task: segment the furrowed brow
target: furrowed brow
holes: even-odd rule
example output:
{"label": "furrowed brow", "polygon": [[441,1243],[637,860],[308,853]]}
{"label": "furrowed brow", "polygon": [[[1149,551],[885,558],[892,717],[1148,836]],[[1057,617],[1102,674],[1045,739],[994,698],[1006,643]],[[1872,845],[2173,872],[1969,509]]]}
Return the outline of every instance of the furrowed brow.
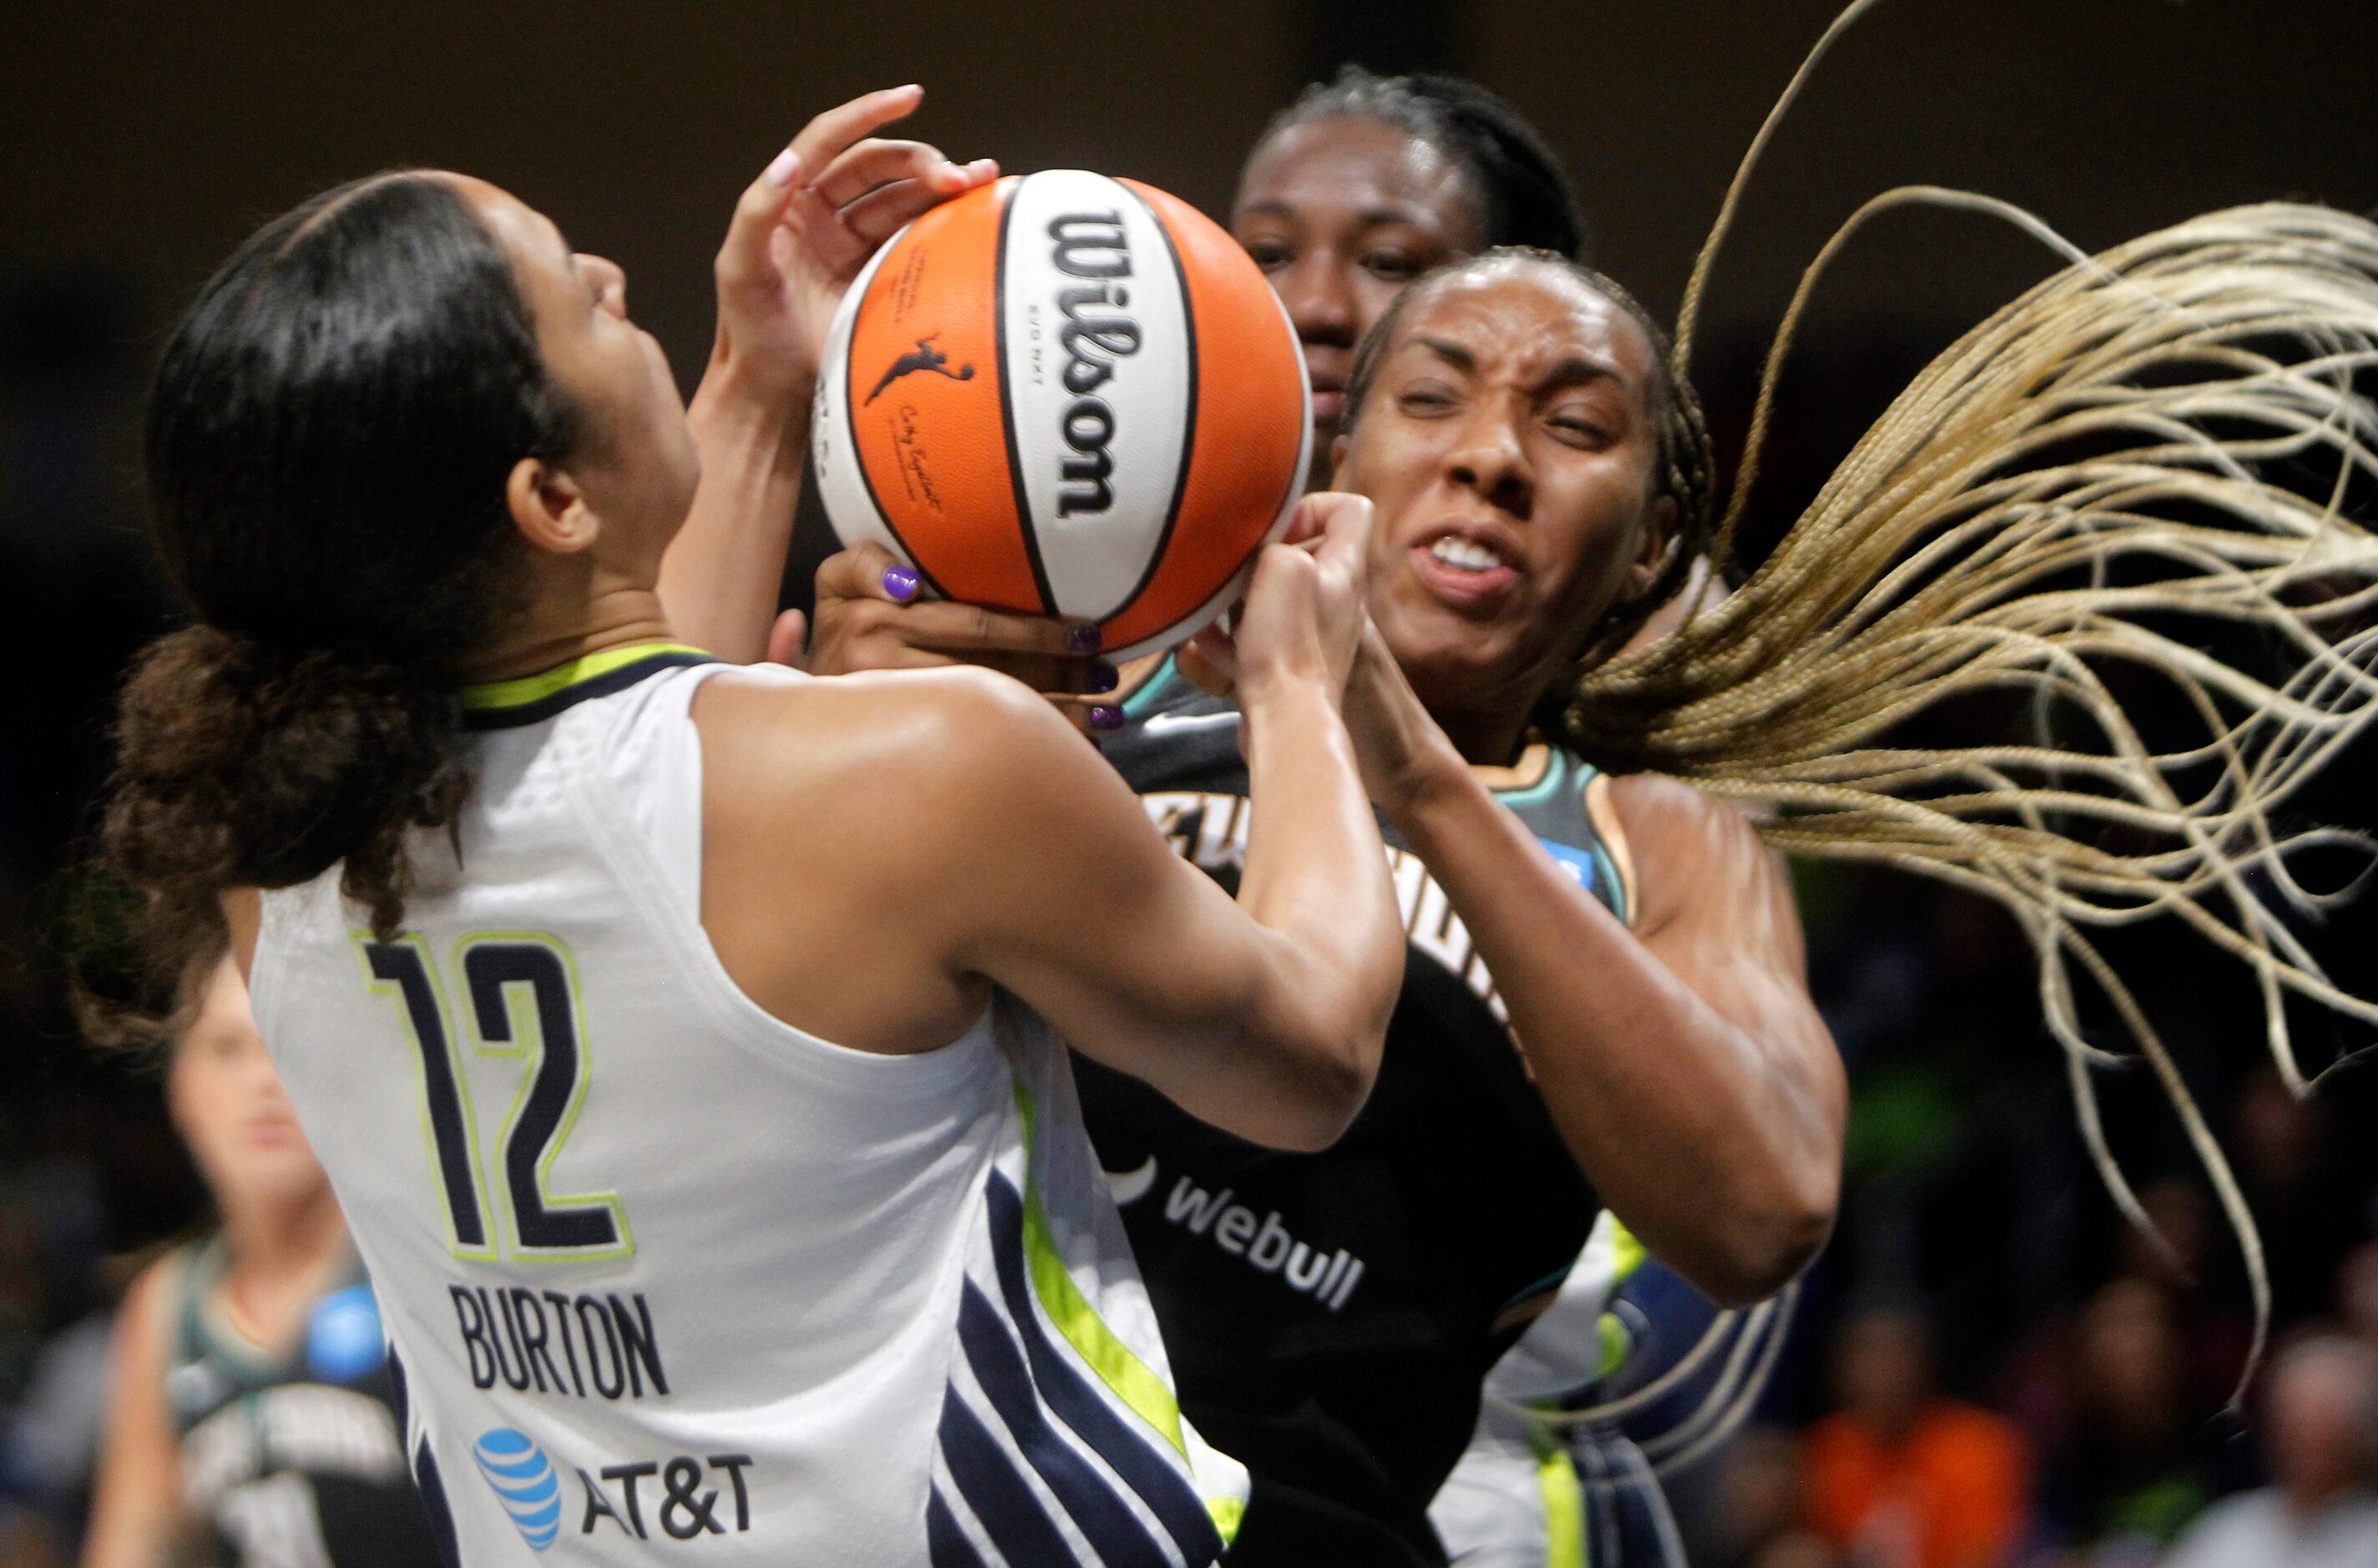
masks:
{"label": "furrowed brow", "polygon": [[1414,334],[1409,341],[1413,344],[1430,352],[1454,368],[1466,373],[1475,373],[1478,360],[1473,353],[1459,343],[1423,334]]}
{"label": "furrowed brow", "polygon": [[1570,356],[1551,366],[1538,383],[1538,391],[1543,394],[1551,394],[1575,387],[1607,381],[1624,388],[1625,377],[1616,365],[1609,361],[1582,356]]}

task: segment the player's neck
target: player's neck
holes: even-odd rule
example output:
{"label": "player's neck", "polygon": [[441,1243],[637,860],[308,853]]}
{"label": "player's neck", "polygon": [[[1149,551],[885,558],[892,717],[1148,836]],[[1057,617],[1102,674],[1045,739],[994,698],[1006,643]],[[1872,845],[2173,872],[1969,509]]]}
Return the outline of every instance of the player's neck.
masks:
{"label": "player's neck", "polygon": [[1525,743],[1537,705],[1550,684],[1550,672],[1535,667],[1507,676],[1483,676],[1471,668],[1443,669],[1408,664],[1402,665],[1417,697],[1459,755],[1472,765],[1495,767],[1510,766]]}
{"label": "player's neck", "polygon": [[573,604],[532,604],[530,610],[466,665],[466,678],[474,683],[508,679],[549,670],[588,655],[638,643],[670,640],[671,632],[656,592],[649,586],[622,584],[577,598]]}
{"label": "player's neck", "polygon": [[1511,715],[1436,714],[1437,722],[1462,758],[1473,765],[1494,767],[1508,766],[1518,755],[1528,728],[1526,713]]}
{"label": "player's neck", "polygon": [[223,1281],[225,1302],[239,1331],[260,1345],[272,1346],[286,1338],[293,1317],[321,1288],[326,1275],[342,1258],[349,1244],[343,1219],[327,1182],[303,1193],[236,1200],[224,1195],[222,1230],[231,1258]]}

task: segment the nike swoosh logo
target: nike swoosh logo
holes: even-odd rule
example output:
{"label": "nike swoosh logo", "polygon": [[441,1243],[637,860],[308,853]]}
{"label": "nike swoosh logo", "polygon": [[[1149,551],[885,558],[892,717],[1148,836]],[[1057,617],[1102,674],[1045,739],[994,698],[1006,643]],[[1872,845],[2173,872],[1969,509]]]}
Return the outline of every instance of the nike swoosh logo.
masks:
{"label": "nike swoosh logo", "polygon": [[1186,733],[1233,726],[1239,723],[1241,714],[1234,711],[1209,714],[1162,713],[1152,716],[1144,722],[1143,730],[1149,734]]}
{"label": "nike swoosh logo", "polygon": [[1116,1204],[1120,1206],[1130,1204],[1144,1196],[1151,1188],[1157,1176],[1157,1161],[1151,1155],[1138,1168],[1125,1172],[1104,1171]]}

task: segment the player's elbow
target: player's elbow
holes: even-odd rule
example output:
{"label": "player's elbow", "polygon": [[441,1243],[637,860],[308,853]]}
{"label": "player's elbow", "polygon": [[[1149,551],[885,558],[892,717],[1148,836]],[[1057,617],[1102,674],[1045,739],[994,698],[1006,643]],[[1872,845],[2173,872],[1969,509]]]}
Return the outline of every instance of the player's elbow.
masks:
{"label": "player's elbow", "polygon": [[1242,1135],[1266,1146],[1291,1153],[1317,1153],[1331,1147],[1345,1134],[1367,1100],[1375,1079],[1385,1031],[1384,1017],[1374,1027],[1365,1021],[1349,1028],[1329,1029],[1320,1020],[1274,1035],[1267,1045],[1272,1065],[1253,1118],[1256,1127]]}
{"label": "player's elbow", "polygon": [[1346,962],[1334,976],[1309,952],[1282,953],[1254,1014],[1267,1081],[1257,1114],[1265,1130],[1251,1140],[1286,1152],[1313,1153],[1327,1149],[1341,1138],[1366,1103],[1376,1077],[1401,977],[1402,948],[1399,940],[1381,957]]}
{"label": "player's elbow", "polygon": [[1838,1208],[1839,1169],[1813,1167],[1808,1170],[1784,1174],[1757,1196],[1730,1204],[1687,1266],[1678,1267],[1690,1283],[1723,1308],[1741,1308],[1767,1299],[1796,1278],[1815,1259],[1830,1236]]}
{"label": "player's elbow", "polygon": [[1315,1153],[1331,1147],[1346,1133],[1368,1099],[1375,1076],[1377,1053],[1375,1048],[1363,1057],[1331,1052],[1327,1059],[1307,1064],[1301,1073],[1303,1083],[1293,1142],[1280,1145],[1297,1152]]}

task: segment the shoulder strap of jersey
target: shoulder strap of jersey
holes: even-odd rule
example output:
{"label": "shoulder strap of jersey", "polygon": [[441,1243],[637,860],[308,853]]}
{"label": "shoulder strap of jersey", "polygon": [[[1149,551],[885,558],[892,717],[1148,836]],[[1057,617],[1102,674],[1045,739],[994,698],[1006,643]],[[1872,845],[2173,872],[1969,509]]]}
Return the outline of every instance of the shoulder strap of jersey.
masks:
{"label": "shoulder strap of jersey", "polygon": [[223,1265],[219,1235],[210,1235],[176,1247],[166,1258],[159,1321],[167,1337],[168,1367],[197,1359],[206,1353],[207,1338],[200,1315],[204,1297],[221,1276]]}

